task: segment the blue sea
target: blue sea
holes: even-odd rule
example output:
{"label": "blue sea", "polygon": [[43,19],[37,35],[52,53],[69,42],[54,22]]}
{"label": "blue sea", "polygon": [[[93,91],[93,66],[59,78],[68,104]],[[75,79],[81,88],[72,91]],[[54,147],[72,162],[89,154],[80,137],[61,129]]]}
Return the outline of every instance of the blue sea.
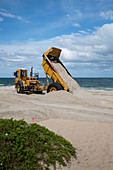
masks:
{"label": "blue sea", "polygon": [[[94,90],[92,89],[97,90],[104,90],[113,91],[113,78],[74,78],[78,83],[81,87],[83,89]],[[0,87],[5,86],[13,86],[15,84],[14,81],[16,79],[12,78],[0,78]],[[40,81],[45,85],[47,85],[46,80],[46,78],[39,78]],[[52,81],[53,80],[50,80],[50,84]]]}

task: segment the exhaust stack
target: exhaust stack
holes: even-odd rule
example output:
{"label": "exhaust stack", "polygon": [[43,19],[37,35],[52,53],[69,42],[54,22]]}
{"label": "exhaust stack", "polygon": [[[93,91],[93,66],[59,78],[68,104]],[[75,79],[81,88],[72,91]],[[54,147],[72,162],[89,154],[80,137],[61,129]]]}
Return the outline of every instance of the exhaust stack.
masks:
{"label": "exhaust stack", "polygon": [[31,67],[30,77],[32,77],[33,73],[33,67]]}

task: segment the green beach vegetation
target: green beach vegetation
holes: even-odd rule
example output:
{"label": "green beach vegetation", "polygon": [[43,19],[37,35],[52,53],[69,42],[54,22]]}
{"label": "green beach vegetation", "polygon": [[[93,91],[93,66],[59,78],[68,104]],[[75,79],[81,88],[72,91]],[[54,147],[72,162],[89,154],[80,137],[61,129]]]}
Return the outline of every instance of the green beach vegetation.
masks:
{"label": "green beach vegetation", "polygon": [[41,126],[35,123],[29,124],[22,119],[23,120],[13,120],[13,118],[9,119],[0,119],[0,169],[3,170],[9,170],[16,169],[23,170],[21,169],[27,170],[27,169],[31,170],[40,169],[40,170],[53,168],[56,169],[56,162],[60,165],[64,166],[68,165],[66,164],[71,161],[71,157],[77,158],[76,155],[76,150],[69,141],[49,130],[43,126]]}

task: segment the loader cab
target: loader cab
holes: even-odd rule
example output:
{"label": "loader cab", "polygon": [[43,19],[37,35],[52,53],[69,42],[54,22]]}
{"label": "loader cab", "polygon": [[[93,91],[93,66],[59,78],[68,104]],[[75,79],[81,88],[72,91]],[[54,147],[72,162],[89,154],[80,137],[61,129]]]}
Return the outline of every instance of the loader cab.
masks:
{"label": "loader cab", "polygon": [[16,72],[14,72],[15,79],[16,78],[21,79],[29,77],[28,76],[28,71],[24,69],[19,69],[20,70],[16,70]]}
{"label": "loader cab", "polygon": [[15,73],[14,71],[15,81],[15,89],[18,82],[18,81],[22,80],[20,81],[25,81],[27,79],[28,75],[28,70],[23,69],[19,69],[18,71],[17,69]]}

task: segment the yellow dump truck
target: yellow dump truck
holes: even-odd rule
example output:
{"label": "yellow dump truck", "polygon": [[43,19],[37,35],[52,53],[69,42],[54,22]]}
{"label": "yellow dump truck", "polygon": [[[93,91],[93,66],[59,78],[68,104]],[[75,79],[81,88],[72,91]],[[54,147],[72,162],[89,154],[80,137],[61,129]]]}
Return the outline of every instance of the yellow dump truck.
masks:
{"label": "yellow dump truck", "polygon": [[15,71],[17,72],[14,72],[15,80],[15,88],[17,89],[17,93],[23,93],[27,91],[33,92],[42,93],[43,90],[45,90],[45,88],[40,81],[35,78],[37,77],[32,77],[32,72],[33,68],[31,68],[30,77],[28,77],[28,70],[24,69],[19,69]]}
{"label": "yellow dump truck", "polygon": [[[67,81],[62,78],[63,76],[62,77],[60,73],[59,75],[59,71],[58,68],[57,70],[55,66],[56,62],[58,67],[58,63],[61,67],[59,68],[61,69],[63,68],[64,69],[64,73],[66,73],[66,77],[68,75],[71,77],[70,73],[68,71],[60,60],[59,57],[60,57],[61,49],[55,48],[56,47],[51,47],[48,51],[43,54],[43,60],[42,65],[44,69],[44,72],[46,76],[48,86],[47,88],[47,92],[55,91],[60,90],[64,90],[69,91],[69,88],[66,82]],[[49,84],[48,77],[49,75],[49,78],[53,80],[53,83]]]}

